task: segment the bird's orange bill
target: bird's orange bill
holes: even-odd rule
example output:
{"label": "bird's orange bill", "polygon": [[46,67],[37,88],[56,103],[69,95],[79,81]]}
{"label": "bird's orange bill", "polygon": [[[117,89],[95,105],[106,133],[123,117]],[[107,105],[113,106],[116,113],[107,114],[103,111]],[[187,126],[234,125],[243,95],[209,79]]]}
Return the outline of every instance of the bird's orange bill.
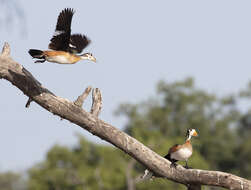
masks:
{"label": "bird's orange bill", "polygon": [[193,136],[198,136],[198,133],[195,131],[194,130]]}

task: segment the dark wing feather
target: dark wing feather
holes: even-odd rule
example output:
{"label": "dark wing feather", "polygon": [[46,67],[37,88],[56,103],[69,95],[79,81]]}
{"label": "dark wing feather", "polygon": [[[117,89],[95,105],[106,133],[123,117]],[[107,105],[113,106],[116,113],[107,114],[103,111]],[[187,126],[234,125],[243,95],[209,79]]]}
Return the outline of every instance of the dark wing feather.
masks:
{"label": "dark wing feather", "polygon": [[90,43],[90,41],[85,35],[77,34],[73,34],[72,36],[71,34],[69,46],[69,51],[72,53],[81,53],[84,48]]}
{"label": "dark wing feather", "polygon": [[170,148],[168,152],[168,154],[170,154],[177,151],[181,146],[182,145],[176,144]]}
{"label": "dark wing feather", "polygon": [[74,12],[74,10],[70,8],[65,8],[59,15],[57,20],[56,31],[66,31],[66,32],[71,30],[71,25],[72,19]]}
{"label": "dark wing feather", "polygon": [[54,50],[58,50],[67,51],[70,39],[72,17],[74,13],[74,10],[70,8],[67,8],[62,11],[61,12],[58,17],[57,22],[55,33],[51,40],[50,41],[49,48]]}
{"label": "dark wing feather", "polygon": [[59,35],[54,35],[52,39],[50,40],[51,42],[49,45],[49,49],[56,50],[67,51],[68,47],[68,41],[64,40],[67,39],[67,35],[64,33],[63,33]]}

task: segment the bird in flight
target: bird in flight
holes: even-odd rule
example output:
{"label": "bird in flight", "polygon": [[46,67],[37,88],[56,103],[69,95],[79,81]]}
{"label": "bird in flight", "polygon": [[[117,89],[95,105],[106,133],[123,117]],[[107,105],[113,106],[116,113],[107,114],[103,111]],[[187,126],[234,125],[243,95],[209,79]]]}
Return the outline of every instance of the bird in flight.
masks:
{"label": "bird in flight", "polygon": [[52,50],[44,51],[36,49],[29,49],[29,53],[32,57],[37,59],[34,63],[42,63],[46,61],[51,62],[62,64],[73,64],[81,60],[87,60],[91,61],[96,62],[96,58],[90,53],[80,54],[85,47],[90,44],[90,40],[86,36],[82,34],[71,34],[71,25],[72,19],[74,12],[74,10],[70,8],[64,8],[59,15],[57,20],[56,29],[54,34],[50,41],[48,48]]}

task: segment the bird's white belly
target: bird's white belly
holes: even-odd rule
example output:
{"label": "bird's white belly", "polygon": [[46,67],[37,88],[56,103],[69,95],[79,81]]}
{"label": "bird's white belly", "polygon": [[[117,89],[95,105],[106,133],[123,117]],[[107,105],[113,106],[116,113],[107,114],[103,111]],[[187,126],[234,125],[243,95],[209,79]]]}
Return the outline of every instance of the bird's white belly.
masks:
{"label": "bird's white belly", "polygon": [[181,148],[183,149],[180,149],[175,152],[171,154],[171,159],[179,160],[180,161],[184,161],[188,159],[192,154],[192,151],[190,149],[186,148]]}
{"label": "bird's white belly", "polygon": [[69,60],[64,56],[49,56],[51,57],[47,57],[46,60],[50,62],[53,62],[61,64],[70,64]]}

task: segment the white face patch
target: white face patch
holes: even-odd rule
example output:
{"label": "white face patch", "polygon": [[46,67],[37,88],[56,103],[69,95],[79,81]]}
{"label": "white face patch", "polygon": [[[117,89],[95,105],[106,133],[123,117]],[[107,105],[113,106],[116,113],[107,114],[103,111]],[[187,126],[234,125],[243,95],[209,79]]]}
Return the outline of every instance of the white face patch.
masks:
{"label": "white face patch", "polygon": [[192,151],[188,148],[182,148],[180,149],[175,152],[171,153],[171,159],[174,159],[180,161],[185,161],[192,155]]}
{"label": "white face patch", "polygon": [[195,131],[195,129],[192,129],[190,133],[190,135],[193,135]]}

